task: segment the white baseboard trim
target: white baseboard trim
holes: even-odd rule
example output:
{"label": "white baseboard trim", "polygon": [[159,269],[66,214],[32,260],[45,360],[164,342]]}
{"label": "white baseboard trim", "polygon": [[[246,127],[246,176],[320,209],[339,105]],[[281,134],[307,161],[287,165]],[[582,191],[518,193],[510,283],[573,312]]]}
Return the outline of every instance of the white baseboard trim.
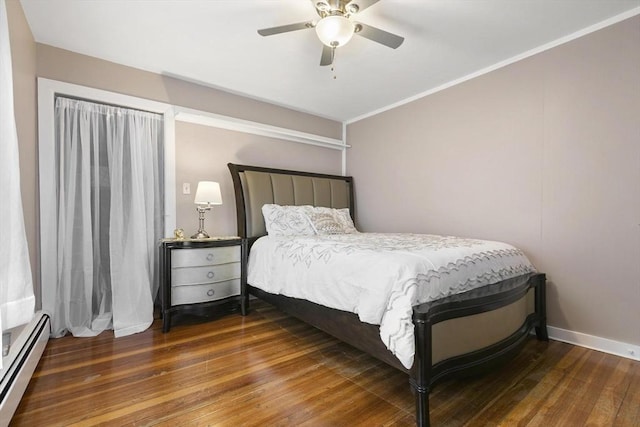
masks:
{"label": "white baseboard trim", "polygon": [[607,353],[634,360],[640,361],[640,346],[636,345],[612,340],[605,338],[595,336],[554,327],[548,326],[547,328],[550,339],[563,342]]}

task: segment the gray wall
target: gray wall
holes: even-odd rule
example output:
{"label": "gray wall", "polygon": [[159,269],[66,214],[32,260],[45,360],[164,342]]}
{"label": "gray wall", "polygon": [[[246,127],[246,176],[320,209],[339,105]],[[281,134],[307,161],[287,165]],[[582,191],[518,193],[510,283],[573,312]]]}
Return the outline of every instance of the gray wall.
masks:
{"label": "gray wall", "polygon": [[[203,180],[220,182],[223,201],[223,206],[215,206],[205,216],[205,230],[211,235],[236,235],[236,214],[232,181],[227,165],[228,162],[243,164],[302,170],[311,170],[322,173],[341,174],[342,156],[340,151],[227,130],[205,126],[176,122],[176,138],[181,148],[176,152],[177,212],[177,227],[184,229],[186,237],[194,234],[198,227],[198,218],[193,201],[198,181]],[[182,185],[185,181],[191,184],[191,195],[182,195]]]}
{"label": "gray wall", "polygon": [[507,241],[524,249],[538,268],[550,278],[548,299],[549,323],[553,326],[633,344],[640,344],[640,154],[640,17],[635,17],[527,59],[405,105],[347,126],[347,140],[352,146],[347,155],[347,172],[354,176],[360,228],[366,231],[407,231],[459,235]]}

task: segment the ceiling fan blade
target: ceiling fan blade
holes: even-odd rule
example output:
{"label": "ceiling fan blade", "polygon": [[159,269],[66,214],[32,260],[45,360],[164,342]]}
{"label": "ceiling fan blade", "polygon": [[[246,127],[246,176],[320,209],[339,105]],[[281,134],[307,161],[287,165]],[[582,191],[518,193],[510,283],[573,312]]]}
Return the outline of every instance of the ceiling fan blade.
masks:
{"label": "ceiling fan blade", "polygon": [[356,23],[356,34],[389,47],[395,49],[403,43],[404,39],[403,37],[393,34],[377,28],[360,23]]}
{"label": "ceiling fan blade", "polygon": [[377,3],[380,0],[353,0],[346,4],[345,8],[348,12],[350,9],[350,7],[357,6],[357,11],[352,13],[359,13],[373,5]]}
{"label": "ceiling fan blade", "polygon": [[313,28],[313,24],[310,20],[305,22],[303,22],[263,29],[257,31],[260,35],[264,36],[268,36],[282,33],[300,30],[309,28]]}
{"label": "ceiling fan blade", "polygon": [[333,63],[333,59],[334,49],[328,46],[323,44],[323,49],[320,64],[320,66],[327,66],[332,64]]}

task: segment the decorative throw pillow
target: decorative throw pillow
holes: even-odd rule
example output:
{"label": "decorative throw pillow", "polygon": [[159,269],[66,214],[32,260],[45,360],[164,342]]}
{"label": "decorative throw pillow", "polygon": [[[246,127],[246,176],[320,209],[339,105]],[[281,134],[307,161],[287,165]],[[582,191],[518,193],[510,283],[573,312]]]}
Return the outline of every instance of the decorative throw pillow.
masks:
{"label": "decorative throw pillow", "polygon": [[323,207],[313,207],[308,214],[311,223],[317,234],[344,234],[357,233],[357,231],[350,216],[348,208],[340,209],[335,209]]}
{"label": "decorative throw pillow", "polygon": [[314,229],[316,233],[320,235],[325,234],[344,234],[344,230],[341,224],[329,213],[315,212],[310,212],[308,216]]}
{"label": "decorative throw pillow", "polygon": [[307,214],[313,208],[310,206],[282,206],[274,204],[265,204],[262,208],[263,215],[267,232],[269,235],[282,236],[305,235],[315,235],[316,233],[310,222],[309,218]]}
{"label": "decorative throw pillow", "polygon": [[334,210],[339,222],[342,224],[345,234],[357,233],[358,231],[355,226],[352,219],[348,208],[344,208],[342,209],[336,209]]}

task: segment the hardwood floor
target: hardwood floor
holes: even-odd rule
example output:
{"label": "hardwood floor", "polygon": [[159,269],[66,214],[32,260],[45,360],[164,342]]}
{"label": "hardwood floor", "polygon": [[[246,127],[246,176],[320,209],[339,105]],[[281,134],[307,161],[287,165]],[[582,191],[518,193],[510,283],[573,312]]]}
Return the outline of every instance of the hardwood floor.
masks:
{"label": "hardwood floor", "polygon": [[[169,333],[162,334],[160,320],[144,333],[117,339],[109,332],[94,338],[66,337],[50,341],[12,421],[11,426],[128,425],[179,426],[357,426],[414,426],[414,400],[408,385],[408,376],[258,301],[248,317],[233,314],[207,322],[186,322],[174,325]],[[431,422],[435,426],[640,426],[640,363],[606,354],[558,342],[541,343],[531,338],[517,358],[500,369],[483,377],[450,381],[437,385],[431,395]]]}

